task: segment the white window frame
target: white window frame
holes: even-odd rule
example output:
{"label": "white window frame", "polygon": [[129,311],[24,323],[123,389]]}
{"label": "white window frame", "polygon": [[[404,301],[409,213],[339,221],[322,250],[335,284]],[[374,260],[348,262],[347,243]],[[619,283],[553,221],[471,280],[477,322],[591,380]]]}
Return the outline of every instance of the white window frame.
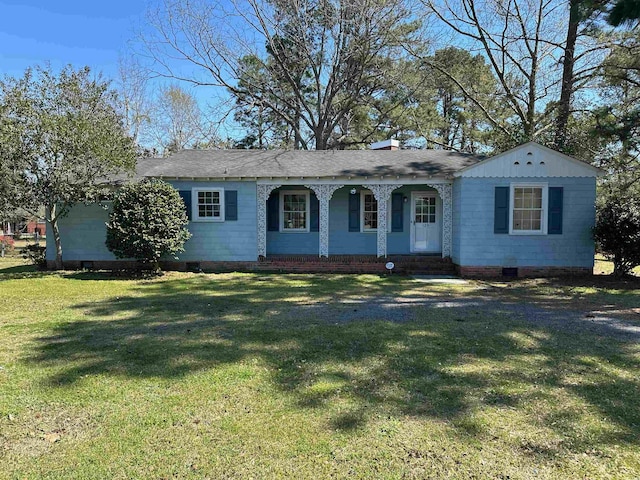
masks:
{"label": "white window frame", "polygon": [[[194,187],[192,190],[192,221],[197,222],[225,222],[225,205],[224,188],[212,188]],[[220,217],[202,217],[199,215],[198,192],[218,192],[220,200]]]}
{"label": "white window frame", "polygon": [[[310,232],[310,225],[311,221],[310,214],[310,190],[282,190],[278,193],[280,194],[279,203],[279,231],[282,233],[305,233]],[[284,227],[284,195],[305,195],[306,217],[306,227],[303,229],[290,229]]]}
{"label": "white window frame", "polygon": [[[366,189],[360,190],[360,229],[361,233],[377,233],[377,228],[373,229],[365,229],[364,215],[365,213],[365,195],[374,195],[371,191]],[[392,224],[391,226],[392,216],[391,208],[392,206],[391,199],[389,199],[387,203],[387,232],[392,232]]]}
{"label": "white window frame", "polygon": [[[509,235],[547,235],[548,217],[548,183],[511,183],[510,188],[509,220]],[[515,204],[514,197],[515,197],[515,188],[542,188],[541,226],[540,230],[514,230],[513,225],[513,221]]]}

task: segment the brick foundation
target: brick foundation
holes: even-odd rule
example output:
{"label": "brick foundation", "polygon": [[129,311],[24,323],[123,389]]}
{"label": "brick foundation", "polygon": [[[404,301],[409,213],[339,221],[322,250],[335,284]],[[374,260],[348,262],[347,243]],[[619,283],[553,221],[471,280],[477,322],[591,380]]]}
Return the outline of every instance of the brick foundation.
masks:
{"label": "brick foundation", "polygon": [[[419,274],[457,274],[466,278],[503,278],[503,266],[455,266],[450,259],[433,256],[390,256],[386,259],[379,259],[374,256],[362,255],[338,255],[327,258],[305,255],[273,255],[253,262],[213,261],[194,262],[172,261],[161,262],[161,269],[168,271],[188,271],[198,263],[200,271],[213,273],[234,272],[313,273],[321,273],[358,274],[362,273],[381,274],[389,273],[385,266],[388,261],[394,262],[395,266],[393,273],[402,275]],[[587,267],[517,267],[517,277],[549,277],[572,276],[588,276],[593,274],[592,269]],[[93,261],[93,270],[140,270],[148,267],[134,261],[115,260],[117,261]],[[64,269],[80,270],[82,261],[64,261]],[[47,261],[48,269],[54,269],[55,262]]]}
{"label": "brick foundation", "polygon": [[[517,267],[517,278],[543,277],[589,276],[593,274],[593,269],[586,267],[523,267]],[[461,276],[467,278],[494,278],[503,277],[503,267],[489,266],[460,266],[456,265],[456,272]]]}
{"label": "brick foundation", "polygon": [[[251,262],[213,261],[190,262],[178,261],[169,261],[161,262],[161,269],[168,271],[187,271],[192,270],[196,267],[205,272],[265,272],[288,273],[362,273],[383,274],[388,273],[386,263],[390,261],[395,263],[394,274],[455,274],[455,268],[450,259],[437,256],[390,256],[385,259],[380,259],[375,256],[365,255],[338,255],[325,258],[309,255],[274,255]],[[148,267],[134,261],[114,260],[116,261],[93,261],[93,270],[140,270]],[[82,268],[82,261],[64,261],[64,269],[78,270]],[[55,262],[47,261],[48,268],[54,268]]]}

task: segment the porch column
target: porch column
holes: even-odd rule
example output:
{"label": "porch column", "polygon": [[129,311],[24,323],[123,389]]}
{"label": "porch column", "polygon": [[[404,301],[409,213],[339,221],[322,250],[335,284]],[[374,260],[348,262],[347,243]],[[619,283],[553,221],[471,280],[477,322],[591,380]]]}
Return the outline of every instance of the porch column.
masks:
{"label": "porch column", "polygon": [[305,185],[306,188],[313,190],[319,201],[319,257],[328,257],[329,251],[329,203],[332,196],[335,191],[344,185],[322,184],[311,184],[309,185]]}
{"label": "porch column", "polygon": [[442,226],[443,230],[442,239],[442,258],[451,257],[452,251],[452,184],[427,184],[427,185],[437,190],[442,201],[443,207],[443,215]]}
{"label": "porch column", "polygon": [[376,199],[377,203],[377,257],[387,257],[387,205],[393,190],[402,187],[402,185],[392,184],[374,184],[370,185],[362,185],[371,191]]}
{"label": "porch column", "polygon": [[257,225],[258,257],[266,257],[267,216],[267,208],[266,204],[271,192],[275,189],[280,187],[280,185],[273,185],[257,184]]}

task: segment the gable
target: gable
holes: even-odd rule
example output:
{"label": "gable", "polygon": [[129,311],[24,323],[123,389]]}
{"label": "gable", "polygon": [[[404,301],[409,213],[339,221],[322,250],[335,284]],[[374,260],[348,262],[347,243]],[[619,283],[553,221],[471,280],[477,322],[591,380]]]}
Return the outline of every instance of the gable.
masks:
{"label": "gable", "polygon": [[494,178],[499,177],[513,178],[517,177],[524,178],[575,177],[595,177],[601,175],[602,171],[588,164],[533,142],[525,144],[466,168],[458,172],[453,176],[467,178]]}

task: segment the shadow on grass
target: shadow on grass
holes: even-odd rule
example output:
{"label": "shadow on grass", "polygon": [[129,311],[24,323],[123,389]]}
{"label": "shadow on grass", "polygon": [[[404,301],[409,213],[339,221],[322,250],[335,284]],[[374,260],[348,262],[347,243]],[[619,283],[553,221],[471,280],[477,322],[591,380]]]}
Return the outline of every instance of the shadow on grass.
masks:
{"label": "shadow on grass", "polygon": [[0,263],[0,280],[5,279],[12,278],[22,278],[32,274],[39,273],[44,273],[38,271],[37,267],[33,265],[13,265],[8,267],[4,267]]}
{"label": "shadow on grass", "polygon": [[640,323],[640,277],[628,277],[622,278],[599,275],[595,276],[518,280],[510,282],[484,282],[485,293],[506,302],[515,303],[531,302],[546,309],[555,310],[591,311],[620,317]]}
{"label": "shadow on grass", "polygon": [[[399,295],[416,284],[402,278],[294,275],[194,276],[137,284],[128,296],[74,306],[86,318],[58,325],[52,335],[42,337],[31,361],[54,367],[58,373],[49,382],[60,387],[71,385],[88,375],[173,378],[254,358],[267,365],[274,384],[297,402],[299,408],[324,409],[339,399],[348,398],[354,407],[331,418],[332,428],[349,431],[364,426],[373,413],[431,417],[446,420],[470,435],[483,435],[483,427],[469,420],[468,414],[484,408],[516,408],[523,402],[555,403],[554,395],[568,391],[599,411],[616,425],[615,432],[598,433],[572,443],[574,451],[603,442],[640,444],[640,412],[634,406],[640,391],[640,381],[628,373],[640,369],[640,362],[633,354],[636,338],[607,338],[607,327],[585,332],[533,324],[514,318],[511,310],[496,302],[483,303],[473,298],[447,298],[427,294]],[[561,433],[578,428],[579,417],[561,422],[549,418],[544,425]],[[605,363],[612,371],[602,372],[597,363]]]}

